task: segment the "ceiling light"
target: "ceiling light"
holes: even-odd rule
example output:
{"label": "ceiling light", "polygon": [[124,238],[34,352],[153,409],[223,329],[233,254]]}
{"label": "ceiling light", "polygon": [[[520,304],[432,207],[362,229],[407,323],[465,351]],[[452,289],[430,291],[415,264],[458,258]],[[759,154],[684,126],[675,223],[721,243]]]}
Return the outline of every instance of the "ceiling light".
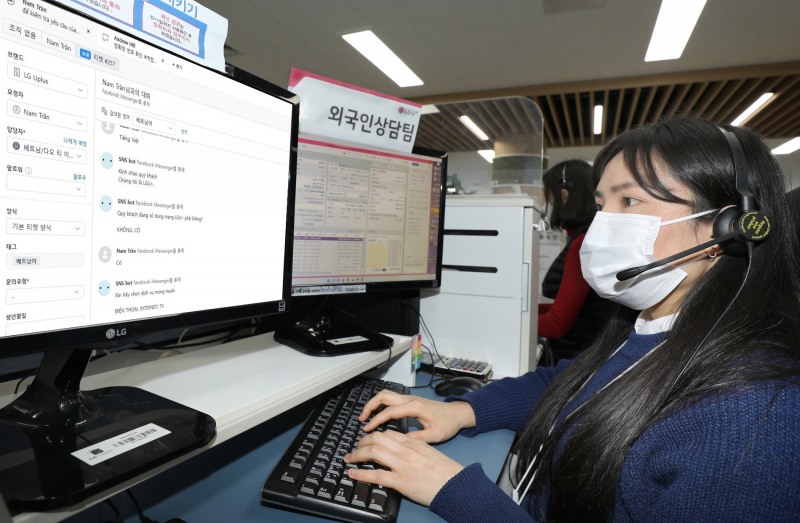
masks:
{"label": "ceiling light", "polygon": [[488,149],[486,150],[478,150],[477,153],[484,158],[487,162],[492,163],[495,156],[495,154],[494,150]]}
{"label": "ceiling light", "polygon": [[750,106],[734,120],[730,124],[736,126],[742,125],[744,123],[749,119],[771,99],[774,95],[774,93],[764,93]]}
{"label": "ceiling light", "polygon": [[775,155],[779,155],[790,154],[800,149],[800,137],[796,137],[792,139],[777,147],[771,151]]}
{"label": "ceiling light", "polygon": [[427,105],[422,105],[420,112],[421,115],[432,114],[439,113],[440,112],[436,106],[432,104],[425,104]]}
{"label": "ceiling light", "polygon": [[490,139],[468,116],[465,115],[460,117],[460,119],[464,125],[468,128],[480,139],[485,141]]}
{"label": "ceiling light", "polygon": [[603,116],[603,105],[594,105],[594,118],[593,131],[595,135],[601,134],[603,125],[602,126]]}
{"label": "ceiling light", "polygon": [[691,34],[706,3],[706,0],[662,0],[662,2],[647,52],[645,58],[646,62],[675,59],[680,58]]}
{"label": "ceiling light", "polygon": [[390,49],[370,30],[347,34],[342,36],[346,41],[390,78],[401,87],[405,87],[422,85],[423,81]]}

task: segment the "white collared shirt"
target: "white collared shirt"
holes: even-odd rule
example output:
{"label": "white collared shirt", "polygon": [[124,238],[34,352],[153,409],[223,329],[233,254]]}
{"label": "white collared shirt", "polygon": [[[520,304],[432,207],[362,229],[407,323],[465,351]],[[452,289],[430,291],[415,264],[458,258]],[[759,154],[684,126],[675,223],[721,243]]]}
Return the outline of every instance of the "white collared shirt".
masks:
{"label": "white collared shirt", "polygon": [[640,313],[635,322],[634,327],[635,332],[642,335],[653,334],[670,330],[674,322],[677,317],[678,313],[668,315],[651,320],[647,320],[643,318],[643,313]]}

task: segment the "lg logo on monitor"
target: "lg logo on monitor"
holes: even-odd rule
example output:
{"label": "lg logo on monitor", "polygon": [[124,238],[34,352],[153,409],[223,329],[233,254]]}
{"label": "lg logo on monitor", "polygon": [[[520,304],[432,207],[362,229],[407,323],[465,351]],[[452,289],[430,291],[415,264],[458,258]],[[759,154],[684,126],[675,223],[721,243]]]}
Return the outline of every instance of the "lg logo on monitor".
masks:
{"label": "lg logo on monitor", "polygon": [[107,339],[112,339],[116,337],[125,336],[128,330],[124,328],[120,329],[115,329],[111,328],[107,330],[105,334]]}

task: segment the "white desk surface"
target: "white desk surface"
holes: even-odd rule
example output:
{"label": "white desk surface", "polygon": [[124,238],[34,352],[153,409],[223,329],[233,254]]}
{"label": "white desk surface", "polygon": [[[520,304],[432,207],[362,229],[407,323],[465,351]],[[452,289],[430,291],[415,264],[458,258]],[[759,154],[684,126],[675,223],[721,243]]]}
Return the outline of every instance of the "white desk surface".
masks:
{"label": "white desk surface", "polygon": [[[273,341],[272,332],[222,345],[176,353],[172,351],[155,360],[152,355],[123,352],[104,357],[91,364],[81,383],[82,391],[111,386],[135,386],[211,415],[216,421],[217,434],[210,446],[121,485],[107,495],[112,495],[167,469],[196,454],[221,443],[349,379],[372,369],[388,361],[389,351],[385,350],[329,357],[312,357]],[[13,522],[52,522],[59,521],[108,496],[91,499],[81,506],[57,512],[19,514]],[[410,361],[400,357],[411,347],[411,337],[393,335],[395,342],[391,350],[391,364],[410,366]],[[0,386],[0,407],[13,400],[12,384]]]}
{"label": "white desk surface", "polygon": [[[314,405],[302,405],[223,444],[194,459],[185,462],[135,487],[134,494],[146,516],[162,523],[177,516],[191,523],[331,523],[331,519],[322,516],[288,510],[261,502],[261,488],[265,479],[274,469],[301,429]],[[516,433],[506,428],[467,437],[460,436],[435,445],[437,449],[461,464],[480,463],[488,478],[498,478]],[[445,523],[442,519],[423,506],[404,498],[401,502],[397,523]],[[68,523],[98,523],[114,517],[109,507],[93,507],[71,519]],[[129,499],[121,494],[112,499],[126,523],[141,523]],[[411,394],[442,401],[427,384],[430,375],[420,375]]]}

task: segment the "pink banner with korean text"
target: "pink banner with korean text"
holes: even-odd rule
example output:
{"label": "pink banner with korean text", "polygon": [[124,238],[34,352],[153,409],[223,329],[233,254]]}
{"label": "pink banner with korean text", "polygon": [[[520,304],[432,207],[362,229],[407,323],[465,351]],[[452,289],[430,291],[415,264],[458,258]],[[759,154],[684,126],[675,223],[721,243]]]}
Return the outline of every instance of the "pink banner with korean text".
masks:
{"label": "pink banner with korean text", "polygon": [[293,68],[290,75],[289,90],[300,96],[300,133],[307,135],[313,135],[401,152],[411,152],[419,123],[421,104],[377,92]]}

